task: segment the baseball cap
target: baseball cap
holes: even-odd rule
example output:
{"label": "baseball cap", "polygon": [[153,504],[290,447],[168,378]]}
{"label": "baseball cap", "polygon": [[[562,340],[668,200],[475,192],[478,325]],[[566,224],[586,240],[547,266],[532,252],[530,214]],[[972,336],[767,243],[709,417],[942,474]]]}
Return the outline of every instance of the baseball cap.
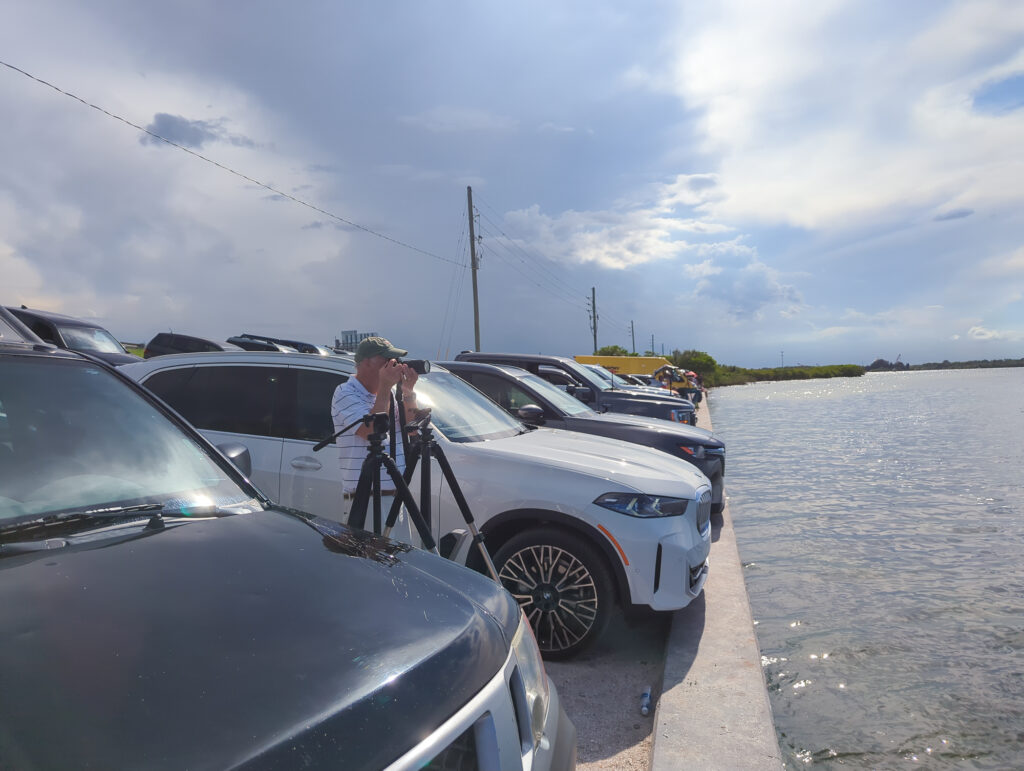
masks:
{"label": "baseball cap", "polygon": [[372,336],[364,339],[359,343],[355,353],[355,362],[357,363],[365,359],[377,356],[384,356],[388,358],[399,358],[407,355],[408,351],[397,348],[387,339],[379,336]]}

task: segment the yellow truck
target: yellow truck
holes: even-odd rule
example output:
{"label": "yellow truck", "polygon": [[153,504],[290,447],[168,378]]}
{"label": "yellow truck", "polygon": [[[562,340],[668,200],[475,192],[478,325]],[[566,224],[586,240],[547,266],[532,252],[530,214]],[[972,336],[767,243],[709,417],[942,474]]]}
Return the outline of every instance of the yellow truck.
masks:
{"label": "yellow truck", "polygon": [[575,360],[582,364],[597,364],[616,374],[645,375],[656,377],[664,382],[666,373],[671,376],[670,387],[678,393],[696,402],[700,400],[701,391],[694,382],[691,382],[680,368],[676,367],[663,357],[641,356],[620,356],[576,355]]}

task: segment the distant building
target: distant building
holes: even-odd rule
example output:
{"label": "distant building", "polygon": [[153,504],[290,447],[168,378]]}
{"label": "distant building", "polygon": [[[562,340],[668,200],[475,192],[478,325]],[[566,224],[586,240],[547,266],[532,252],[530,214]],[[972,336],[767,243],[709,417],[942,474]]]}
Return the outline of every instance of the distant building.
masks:
{"label": "distant building", "polygon": [[357,330],[345,330],[340,332],[340,338],[335,338],[335,347],[347,350],[354,350],[362,340],[372,336],[378,336],[378,332],[360,332]]}

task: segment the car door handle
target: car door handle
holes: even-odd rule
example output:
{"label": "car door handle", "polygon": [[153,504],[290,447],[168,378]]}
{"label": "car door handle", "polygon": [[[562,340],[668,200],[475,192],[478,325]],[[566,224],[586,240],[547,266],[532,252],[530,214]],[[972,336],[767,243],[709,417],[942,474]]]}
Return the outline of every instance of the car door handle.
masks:
{"label": "car door handle", "polygon": [[306,456],[307,457],[299,457],[291,460],[291,465],[293,468],[305,470],[318,470],[322,468],[322,464],[314,458]]}

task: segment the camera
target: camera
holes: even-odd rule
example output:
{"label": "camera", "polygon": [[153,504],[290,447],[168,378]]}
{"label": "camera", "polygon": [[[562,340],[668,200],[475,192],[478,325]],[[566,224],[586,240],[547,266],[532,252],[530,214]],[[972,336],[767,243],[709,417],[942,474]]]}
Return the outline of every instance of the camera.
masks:
{"label": "camera", "polygon": [[415,371],[419,375],[424,375],[430,371],[430,362],[426,360],[407,360],[399,359],[398,362],[406,365]]}

